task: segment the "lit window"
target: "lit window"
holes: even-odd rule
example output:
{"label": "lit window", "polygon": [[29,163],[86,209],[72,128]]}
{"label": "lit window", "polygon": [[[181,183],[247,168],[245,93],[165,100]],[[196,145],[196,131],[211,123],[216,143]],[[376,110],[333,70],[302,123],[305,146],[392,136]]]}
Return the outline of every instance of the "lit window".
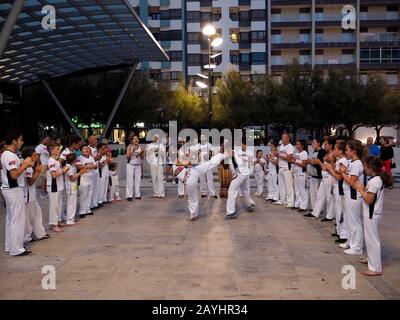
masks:
{"label": "lit window", "polygon": [[236,33],[232,33],[231,35],[231,39],[232,43],[237,43],[237,34]]}

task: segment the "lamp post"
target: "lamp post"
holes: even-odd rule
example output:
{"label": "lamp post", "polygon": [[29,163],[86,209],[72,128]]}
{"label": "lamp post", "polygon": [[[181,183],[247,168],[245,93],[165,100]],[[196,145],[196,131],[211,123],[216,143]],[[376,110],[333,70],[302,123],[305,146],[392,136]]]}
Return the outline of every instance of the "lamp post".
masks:
{"label": "lamp post", "polygon": [[[216,33],[216,30],[214,26],[209,24],[204,27],[202,31],[203,35],[208,36],[208,65],[203,67],[208,69],[208,96],[209,94],[208,101],[208,117],[210,125],[212,121],[212,69],[216,67],[216,64],[211,65],[211,60],[221,54],[212,55],[212,47],[217,47],[221,45],[223,41],[222,37]],[[197,81],[196,84],[201,88],[206,88],[206,86],[203,82]],[[200,77],[205,78],[206,76],[198,74]]]}

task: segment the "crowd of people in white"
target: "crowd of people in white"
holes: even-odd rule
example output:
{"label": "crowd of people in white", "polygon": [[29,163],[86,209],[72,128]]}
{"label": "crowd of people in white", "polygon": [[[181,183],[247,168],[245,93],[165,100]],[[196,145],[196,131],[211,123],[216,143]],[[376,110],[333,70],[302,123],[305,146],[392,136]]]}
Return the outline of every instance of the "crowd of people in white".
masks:
{"label": "crowd of people in white", "polygon": [[[179,199],[187,197],[191,221],[199,220],[199,188],[201,198],[218,199],[214,179],[215,168],[227,171],[229,178],[226,206],[226,220],[238,218],[237,199],[243,197],[248,212],[255,212],[256,206],[251,194],[250,177],[254,176],[256,186],[255,197],[265,197],[267,202],[303,213],[305,217],[317,219],[324,214],[323,222],[335,222],[335,229],[332,236],[339,247],[344,249],[345,254],[362,255],[366,249],[367,259],[361,258],[360,262],[369,264],[365,275],[382,275],[381,250],[378,228],[383,209],[383,189],[393,183],[380,158],[368,155],[360,141],[355,140],[328,138],[323,141],[315,138],[312,142],[312,150],[309,155],[307,142],[298,139],[293,147],[290,141],[290,134],[283,134],[279,144],[271,142],[266,155],[262,150],[253,151],[254,147],[248,147],[246,141],[231,148],[225,141],[217,148],[210,144],[208,136],[200,135],[200,141],[181,140],[174,149],[167,139],[155,135],[152,142],[143,149],[137,136],[133,136],[126,150],[126,200],[131,201],[141,200],[141,182],[143,178],[143,163],[146,158],[150,167],[153,194],[154,198],[165,198],[165,184],[170,174],[177,185]],[[58,141],[52,141],[46,136],[36,148],[23,147],[23,137],[21,131],[13,130],[6,135],[4,146],[1,150],[1,188],[7,212],[5,251],[12,256],[24,256],[32,253],[25,248],[27,243],[50,238],[43,224],[42,211],[37,198],[37,184],[40,179],[40,197],[49,199],[49,230],[58,234],[66,227],[76,226],[78,220],[93,215],[94,210],[115,201],[121,201],[119,190],[118,166],[106,141],[98,142],[95,136],[90,136],[86,143],[81,138],[72,136],[63,149]],[[266,205],[261,211],[269,210]]]}

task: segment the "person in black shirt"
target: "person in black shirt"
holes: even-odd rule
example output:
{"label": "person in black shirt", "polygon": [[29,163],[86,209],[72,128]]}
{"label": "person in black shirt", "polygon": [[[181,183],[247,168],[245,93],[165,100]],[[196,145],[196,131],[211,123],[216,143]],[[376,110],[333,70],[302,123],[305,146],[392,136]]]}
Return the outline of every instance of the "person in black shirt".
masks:
{"label": "person in black shirt", "polygon": [[384,143],[382,147],[380,149],[380,154],[381,152],[380,159],[381,159],[383,163],[383,167],[384,167],[386,172],[387,172],[392,176],[391,168],[392,160],[394,157],[394,153],[393,148],[390,144],[389,138],[388,137],[384,137],[386,138],[383,138]]}
{"label": "person in black shirt", "polygon": [[322,143],[320,139],[317,138],[312,141],[313,152],[308,162],[310,164],[309,169],[309,173],[311,178],[310,181],[310,188],[309,192],[310,194],[310,198],[309,205],[312,212],[316,199],[317,192],[319,188],[320,183],[322,179],[322,169],[319,161],[323,162],[326,154],[325,150],[321,146]]}

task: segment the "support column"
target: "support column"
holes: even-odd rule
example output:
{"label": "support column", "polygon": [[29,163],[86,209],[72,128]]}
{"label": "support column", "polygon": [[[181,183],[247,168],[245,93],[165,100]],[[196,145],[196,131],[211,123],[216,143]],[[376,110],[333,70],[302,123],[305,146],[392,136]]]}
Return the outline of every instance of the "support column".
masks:
{"label": "support column", "polygon": [[312,21],[311,40],[312,44],[311,55],[311,61],[312,69],[314,69],[315,63],[315,51],[316,47],[315,40],[315,34],[316,30],[315,25],[315,0],[312,0],[311,17]]}
{"label": "support column", "polygon": [[12,8],[10,11],[6,21],[1,31],[0,38],[0,59],[6,47],[9,37],[10,36],[13,29],[18,18],[18,16],[24,6],[25,0],[15,0]]}
{"label": "support column", "polygon": [[137,66],[139,62],[137,60],[132,67],[132,68],[123,86],[115,103],[111,113],[107,121],[106,125],[102,134],[100,138],[100,140],[104,138],[106,136],[109,129],[117,111],[128,88],[131,81],[135,73]]}
{"label": "support column", "polygon": [[360,70],[360,0],[357,0],[356,7],[356,68],[358,74]]}
{"label": "support column", "polygon": [[80,132],[75,126],[68,115],[60,102],[50,87],[45,79],[41,79],[42,84],[50,95],[53,100],[54,101],[68,123],[76,135],[80,137],[83,141],[84,139]]}
{"label": "support column", "polygon": [[267,58],[268,62],[267,69],[269,75],[271,75],[272,71],[272,63],[271,58],[272,60],[272,56],[271,51],[272,53],[271,39],[271,0],[267,0]]}

